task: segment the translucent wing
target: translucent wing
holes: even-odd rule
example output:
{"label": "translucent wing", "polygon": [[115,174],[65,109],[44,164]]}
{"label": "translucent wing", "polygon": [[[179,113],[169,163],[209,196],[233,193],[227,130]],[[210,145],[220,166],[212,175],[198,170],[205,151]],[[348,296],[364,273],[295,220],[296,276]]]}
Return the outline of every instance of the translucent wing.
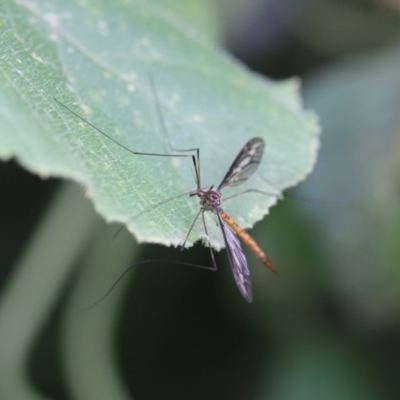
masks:
{"label": "translucent wing", "polygon": [[264,140],[260,138],[254,138],[246,143],[233,162],[227,173],[218,188],[220,190],[227,186],[240,184],[249,178],[254,172],[260,163],[261,161],[264,149]]}
{"label": "translucent wing", "polygon": [[229,260],[238,289],[243,296],[248,302],[252,302],[252,287],[250,273],[245,255],[242,250],[240,242],[236,235],[231,230],[222,219],[217,211],[218,220],[222,231]]}

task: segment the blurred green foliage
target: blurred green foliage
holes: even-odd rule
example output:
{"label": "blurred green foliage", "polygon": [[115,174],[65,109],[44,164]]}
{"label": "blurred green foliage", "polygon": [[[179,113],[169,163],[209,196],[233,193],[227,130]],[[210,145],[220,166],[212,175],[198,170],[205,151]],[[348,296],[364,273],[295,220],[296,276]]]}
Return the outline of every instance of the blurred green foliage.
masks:
{"label": "blurred green foliage", "polygon": [[[303,76],[306,106],[318,112],[323,132],[320,154],[315,172],[289,197],[271,210],[271,214],[250,231],[278,267],[278,277],[271,276],[249,253],[254,285],[254,303],[248,306],[236,291],[224,253],[217,254],[218,273],[176,266],[156,265],[139,267],[100,305],[85,314],[79,310],[103,294],[131,259],[159,258],[209,264],[208,250],[199,244],[182,254],[176,250],[159,246],[137,246],[125,233],[114,241],[110,240],[118,227],[106,227],[94,214],[88,201],[83,200],[80,191],[67,185],[46,202],[54,183],[35,180],[10,164],[2,166],[3,194],[2,223],[2,310],[7,309],[9,314],[0,313],[1,345],[0,398],[102,399],[136,398],[141,399],[395,399],[400,392],[400,309],[399,204],[400,86],[399,5],[394,1],[338,0],[233,1],[208,2],[213,22],[218,25],[209,36],[220,38],[232,52],[254,68],[276,78]],[[50,261],[57,267],[41,273],[39,280],[28,274],[22,280],[28,284],[20,289],[36,299],[32,304],[8,294],[9,282],[18,280],[17,259],[19,268],[28,254],[39,266]],[[34,326],[38,301],[46,324]],[[197,29],[208,24],[197,21]]]}

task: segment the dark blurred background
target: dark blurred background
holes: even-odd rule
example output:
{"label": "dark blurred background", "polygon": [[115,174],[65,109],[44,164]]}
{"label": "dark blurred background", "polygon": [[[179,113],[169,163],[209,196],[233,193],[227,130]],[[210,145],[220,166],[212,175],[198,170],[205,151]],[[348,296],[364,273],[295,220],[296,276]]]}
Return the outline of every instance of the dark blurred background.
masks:
{"label": "dark blurred background", "polygon": [[[395,0],[291,0],[261,1],[219,0],[214,5],[221,43],[235,56],[254,70],[275,79],[301,76],[306,107],[318,113],[322,130],[321,148],[317,168],[305,183],[290,192],[252,232],[278,268],[278,276],[273,276],[248,253],[254,281],[254,303],[247,305],[237,292],[224,252],[217,254],[218,274],[179,266],[141,268],[130,286],[118,319],[116,344],[121,375],[136,399],[397,399],[400,395],[400,173],[400,2]],[[0,165],[1,195],[1,288],[6,282],[13,265],[60,183],[31,175],[13,162]],[[37,341],[30,363],[34,385],[51,398],[70,399],[58,358],[59,323],[57,317],[67,293],[61,300]],[[209,264],[209,251],[200,245],[182,254],[176,249],[147,245],[142,247],[141,259],[161,258]]]}

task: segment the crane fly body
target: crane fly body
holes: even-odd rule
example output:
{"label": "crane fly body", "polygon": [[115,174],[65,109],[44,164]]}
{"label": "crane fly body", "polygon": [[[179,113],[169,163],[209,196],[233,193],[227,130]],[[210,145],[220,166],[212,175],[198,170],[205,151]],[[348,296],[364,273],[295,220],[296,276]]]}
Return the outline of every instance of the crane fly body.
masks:
{"label": "crane fly body", "polygon": [[[220,184],[215,190],[213,185],[207,190],[201,189],[200,172],[197,165],[195,163],[195,169],[197,184],[197,189],[191,192],[189,196],[198,196],[200,200],[200,210],[192,224],[190,229],[182,246],[184,246],[193,227],[197,219],[201,214],[205,231],[207,232],[204,216],[204,211],[210,211],[216,215],[221,229],[225,245],[235,281],[239,290],[242,295],[248,302],[252,302],[252,287],[249,268],[247,261],[240,244],[238,237],[243,241],[261,262],[271,270],[275,272],[273,264],[250,235],[233,220],[221,207],[222,200],[221,191],[224,187],[236,185],[240,184],[247,180],[255,171],[261,161],[264,149],[264,141],[260,138],[253,138],[247,142],[237,156]],[[214,267],[216,267],[212,251],[210,247]]]}
{"label": "crane fly body", "polygon": [[[135,155],[165,157],[190,157],[194,165],[197,189],[185,194],[181,194],[157,203],[152,209],[187,194],[191,197],[197,196],[200,200],[200,209],[192,223],[181,247],[183,249],[197,220],[201,214],[205,232],[208,237],[208,233],[204,217],[204,212],[209,211],[216,215],[222,234],[235,281],[241,294],[248,302],[252,302],[252,287],[250,273],[246,257],[242,249],[238,237],[242,240],[262,263],[271,270],[275,272],[274,266],[252,237],[242,228],[221,207],[222,200],[221,191],[224,187],[239,185],[248,179],[254,172],[260,164],[264,150],[264,140],[260,138],[254,138],[248,141],[239,153],[219,185],[215,190],[213,185],[206,190],[201,187],[200,170],[200,152],[199,148],[184,150],[177,150],[171,146],[159,104],[156,101],[158,114],[163,131],[172,150],[176,152],[192,152],[196,154],[165,154],[142,152],[136,152],[123,145],[88,121],[55,98],[55,101],[85,123],[117,145]],[[208,269],[216,270],[217,268],[210,242],[208,241],[213,267]],[[252,191],[267,195],[280,197],[279,195],[267,193],[256,189],[249,189],[237,195]],[[154,82],[150,79],[153,92],[156,98]],[[139,217],[143,212],[134,216]]]}

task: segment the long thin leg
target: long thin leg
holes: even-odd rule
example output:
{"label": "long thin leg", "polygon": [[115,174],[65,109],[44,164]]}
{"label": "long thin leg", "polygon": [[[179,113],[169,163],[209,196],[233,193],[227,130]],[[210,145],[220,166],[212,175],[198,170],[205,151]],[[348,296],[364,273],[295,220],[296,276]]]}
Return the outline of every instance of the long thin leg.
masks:
{"label": "long thin leg", "polygon": [[161,108],[160,103],[153,76],[149,69],[147,72],[149,81],[153,96],[155,100],[156,108],[159,124],[168,144],[170,150],[178,152],[191,152],[196,151],[196,160],[193,160],[195,169],[196,182],[198,189],[201,185],[200,172],[200,148],[184,149],[178,149],[173,147],[170,137],[168,133],[163,115]]}
{"label": "long thin leg", "polygon": [[213,264],[214,270],[217,270],[217,266],[214,255],[211,245],[211,244],[208,233],[207,227],[205,221],[204,213],[203,211],[202,216],[203,224],[208,241],[208,246],[210,251],[211,259]]}
{"label": "long thin leg", "polygon": [[188,232],[182,245],[181,246],[181,251],[183,251],[186,243],[193,228],[199,216],[203,211],[201,208],[198,213],[192,223]]}
{"label": "long thin leg", "polygon": [[248,189],[232,195],[223,199],[223,201],[225,201],[233,198],[247,193],[254,192],[266,195],[272,197],[276,197],[280,200],[283,200],[284,197],[282,193],[272,193],[266,192],[256,189]]}
{"label": "long thin leg", "polygon": [[179,261],[175,261],[158,259],[150,259],[146,260],[140,261],[129,267],[123,272],[121,274],[106,292],[106,293],[97,300],[88,306],[82,308],[80,312],[86,312],[92,309],[102,302],[113,290],[128,272],[135,268],[145,264],[160,263],[175,264],[193,267],[207,270],[214,271],[216,270],[215,266],[213,267]]}
{"label": "long thin leg", "polygon": [[[125,150],[135,155],[153,156],[162,157],[170,157],[191,158],[194,166],[197,186],[199,187],[201,186],[200,173],[200,152],[199,148],[190,149],[184,150],[180,150],[174,149],[171,145],[169,137],[167,133],[164,121],[162,117],[162,113],[157,100],[156,101],[157,108],[160,121],[162,129],[167,140],[168,145],[172,150],[180,152],[186,152],[195,151],[197,155],[189,154],[170,154],[154,153],[140,152],[134,151],[119,142],[74,111],[54,97],[54,100],[72,114],[101,134]],[[156,97],[155,87],[153,93]],[[151,85],[154,86],[154,81]]]}
{"label": "long thin leg", "polygon": [[[152,211],[157,208],[171,201],[181,197],[190,195],[191,191],[181,194],[177,195],[164,200],[157,203],[151,207],[150,207],[131,217],[130,216],[130,220],[131,220],[135,219],[148,212]],[[122,225],[114,235],[112,240],[115,240],[125,226],[126,225]]]}
{"label": "long thin leg", "polygon": [[137,218],[144,214],[157,208],[171,201],[181,197],[191,195],[189,194],[193,191],[189,191],[163,200],[144,210],[136,214],[131,217],[133,219]]}
{"label": "long thin leg", "polygon": [[[113,142],[127,151],[135,155],[157,156],[162,157],[186,157],[184,158],[190,157],[193,159],[196,157],[193,155],[188,155],[180,154],[176,155],[172,154],[150,153],[144,152],[137,152],[130,149],[117,141],[109,135],[104,132],[87,120],[74,111],[54,97],[54,99],[56,102],[82,121],[91,127],[95,130],[103,135]],[[193,163],[196,165],[196,162]]]}
{"label": "long thin leg", "polygon": [[157,115],[159,122],[159,124],[168,144],[170,150],[178,152],[185,152],[196,151],[198,160],[199,158],[199,148],[187,149],[178,149],[173,146],[167,130],[160,103],[158,94],[154,80],[153,76],[150,70],[147,71],[148,78],[154,99],[155,99]]}

